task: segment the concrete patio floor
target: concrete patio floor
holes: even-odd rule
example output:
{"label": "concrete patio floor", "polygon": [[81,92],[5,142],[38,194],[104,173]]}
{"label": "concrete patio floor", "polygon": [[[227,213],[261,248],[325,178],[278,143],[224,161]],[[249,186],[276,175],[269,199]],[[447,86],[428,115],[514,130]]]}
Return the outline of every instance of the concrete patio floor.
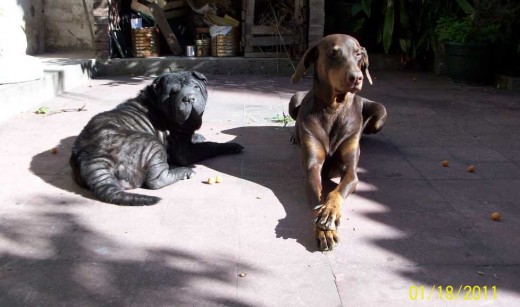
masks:
{"label": "concrete patio floor", "polygon": [[[92,116],[130,98],[150,82],[151,78],[121,77],[91,80],[88,86],[79,87],[40,104],[53,110],[86,108],[82,112],[63,112],[47,116],[26,112],[0,123],[0,306],[418,306],[518,306],[520,302],[520,93],[485,87],[464,87],[450,84],[446,78],[429,74],[397,72],[373,72],[374,86],[365,85],[362,96],[385,103],[390,119],[381,134],[362,138],[358,192],[347,199],[340,231],[341,243],[333,252],[317,252],[312,235],[312,211],[306,204],[297,146],[290,144],[292,128],[271,120],[285,112],[292,92],[310,87],[310,78],[295,87],[287,77],[240,75],[225,76],[209,75],[209,99],[201,131],[210,141],[236,141],[246,147],[242,154],[211,159],[195,166],[197,176],[157,191],[140,189],[136,192],[162,197],[161,203],[150,207],[120,207],[96,201],[89,192],[76,186],[71,179],[68,161],[73,140]],[[218,174],[224,181],[210,186],[202,182]],[[496,210],[503,218],[497,223],[489,217]],[[474,174],[465,170],[470,164],[476,165]],[[454,288],[452,297],[444,291],[449,285]],[[449,160],[449,167],[442,167],[442,160]]]}

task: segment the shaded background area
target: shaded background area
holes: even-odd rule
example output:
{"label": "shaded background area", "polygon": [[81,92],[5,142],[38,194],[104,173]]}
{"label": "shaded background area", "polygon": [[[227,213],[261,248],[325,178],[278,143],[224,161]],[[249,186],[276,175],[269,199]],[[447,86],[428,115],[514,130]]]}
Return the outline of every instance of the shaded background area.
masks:
{"label": "shaded background area", "polygon": [[[364,96],[384,103],[389,113],[389,121],[382,133],[362,139],[358,191],[346,200],[340,232],[342,243],[331,253],[316,252],[312,235],[312,211],[306,205],[297,147],[290,143],[292,128],[273,121],[287,113],[287,104],[292,92],[310,87],[310,78],[298,86],[289,85],[289,77],[249,76],[209,76],[210,93],[201,133],[209,140],[222,142],[235,141],[245,146],[244,154],[213,159],[196,165],[196,177],[157,191],[140,189],[136,192],[162,197],[157,206],[138,208],[119,207],[98,202],[71,181],[68,158],[74,137],[94,114],[109,109],[135,94],[149,82],[150,78],[118,78],[92,81],[90,85],[64,94],[44,103],[52,110],[85,106],[86,111],[60,113],[45,117],[31,113],[24,113],[0,125],[0,184],[4,192],[0,196],[0,305],[69,305],[326,306],[372,304],[390,305],[417,304],[409,298],[409,286],[460,285],[498,286],[498,298],[494,303],[499,306],[512,306],[520,299],[519,266],[520,211],[518,206],[520,177],[520,149],[518,93],[501,91],[488,87],[459,87],[431,74],[375,73],[374,87],[365,86]],[[222,184],[208,185],[203,183],[209,176],[222,175]],[[491,221],[490,213],[498,210],[502,215],[502,222]],[[475,174],[465,171],[468,164],[476,165]],[[446,169],[440,165],[444,159],[451,163]],[[56,146],[57,154],[49,152]],[[437,294],[434,302],[441,304]]]}
{"label": "shaded background area", "polygon": [[[520,5],[515,1],[505,0],[465,1],[435,0],[413,1],[372,0],[326,0],[325,5],[325,13],[324,34],[341,33],[355,36],[370,53],[383,53],[399,55],[403,68],[412,68],[439,73],[445,73],[444,68],[438,63],[444,61],[444,47],[438,36],[436,29],[438,21],[443,18],[472,18],[471,34],[478,28],[494,25],[499,28],[498,33],[487,37],[492,44],[492,53],[493,73],[501,73],[516,77],[520,76],[520,34],[516,30],[520,25]],[[455,33],[466,31],[460,28],[452,28]],[[470,33],[469,40],[473,39]]]}

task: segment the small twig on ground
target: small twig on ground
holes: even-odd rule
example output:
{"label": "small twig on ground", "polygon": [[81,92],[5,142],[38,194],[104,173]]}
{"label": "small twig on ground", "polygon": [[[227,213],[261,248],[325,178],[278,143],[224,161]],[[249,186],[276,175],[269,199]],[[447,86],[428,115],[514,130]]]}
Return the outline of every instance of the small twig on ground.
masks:
{"label": "small twig on ground", "polygon": [[53,115],[55,114],[67,112],[76,112],[87,111],[86,106],[86,104],[85,103],[82,107],[78,108],[60,109],[62,110],[56,111],[52,111],[47,114],[47,116]]}

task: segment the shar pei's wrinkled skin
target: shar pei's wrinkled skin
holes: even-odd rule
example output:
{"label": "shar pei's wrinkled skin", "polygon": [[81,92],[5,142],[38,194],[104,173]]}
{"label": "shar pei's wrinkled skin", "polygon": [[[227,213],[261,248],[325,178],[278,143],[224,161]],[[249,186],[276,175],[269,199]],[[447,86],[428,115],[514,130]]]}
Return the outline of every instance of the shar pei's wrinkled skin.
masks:
{"label": "shar pei's wrinkled skin", "polygon": [[188,166],[199,161],[220,155],[240,153],[244,148],[236,143],[223,143],[207,142],[202,135],[195,133],[201,126],[203,114],[207,101],[206,78],[203,74],[193,71],[182,71],[160,75],[134,98],[126,101],[112,110],[98,114],[91,119],[75,141],[70,159],[74,179],[78,184],[91,190],[98,199],[105,202],[119,205],[132,206],[152,205],[159,201],[159,197],[129,193],[124,190],[142,187],[158,189],[193,176],[195,172]]}

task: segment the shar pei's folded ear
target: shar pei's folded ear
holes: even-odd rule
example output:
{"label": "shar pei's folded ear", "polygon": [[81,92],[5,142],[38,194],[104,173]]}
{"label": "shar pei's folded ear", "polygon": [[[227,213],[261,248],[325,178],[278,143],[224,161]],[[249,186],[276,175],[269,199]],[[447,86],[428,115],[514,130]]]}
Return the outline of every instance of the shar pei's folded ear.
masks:
{"label": "shar pei's folded ear", "polygon": [[201,73],[196,71],[192,71],[191,73],[192,77],[194,77],[195,80],[198,80],[200,89],[204,99],[207,99],[208,95],[206,87],[207,82],[207,78]]}
{"label": "shar pei's folded ear", "polygon": [[158,102],[163,102],[167,100],[173,92],[174,93],[179,92],[182,87],[182,78],[183,80],[182,74],[178,73],[164,73],[166,74],[159,75],[153,82],[151,86],[156,98]]}
{"label": "shar pei's folded ear", "polygon": [[368,80],[371,85],[373,84],[370,74],[368,70],[369,62],[368,58],[368,54],[365,48],[363,47],[361,47],[361,51],[362,57],[360,61],[359,62],[359,66],[366,76]]}
{"label": "shar pei's folded ear", "polygon": [[318,49],[316,45],[307,50],[301,59],[293,75],[292,76],[291,82],[294,84],[298,83],[302,78],[306,71],[313,62],[317,59],[318,55]]}
{"label": "shar pei's folded ear", "polygon": [[196,71],[192,71],[192,76],[193,76],[198,79],[204,82],[205,83],[207,83],[207,78],[201,73]]}

